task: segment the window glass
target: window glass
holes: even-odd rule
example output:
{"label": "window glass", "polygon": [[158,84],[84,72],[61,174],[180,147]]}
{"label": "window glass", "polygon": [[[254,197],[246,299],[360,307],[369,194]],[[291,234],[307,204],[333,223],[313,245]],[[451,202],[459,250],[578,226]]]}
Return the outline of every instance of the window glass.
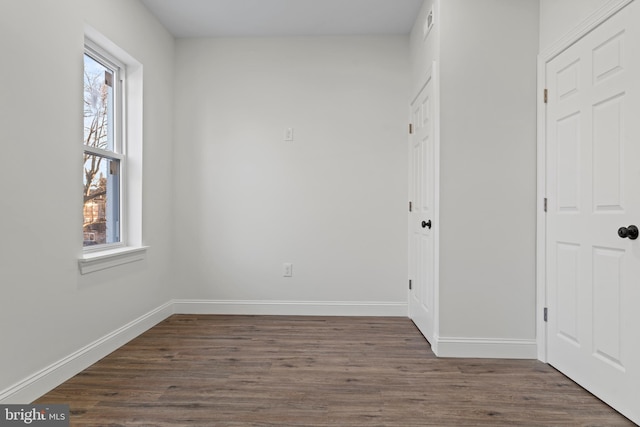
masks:
{"label": "window glass", "polygon": [[111,151],[115,151],[114,142],[113,112],[114,106],[114,93],[113,89],[114,75],[113,71],[98,62],[86,53],[84,56],[84,144],[89,146]]}
{"label": "window glass", "polygon": [[84,135],[83,140],[84,150],[83,197],[84,202],[83,213],[83,246],[89,246],[121,243],[121,224],[120,220],[121,200],[121,175],[122,154],[118,148],[120,144],[116,130],[118,117],[115,113],[120,110],[117,105],[116,91],[114,87],[117,83],[117,67],[112,67],[105,61],[86,53],[84,57]]}
{"label": "window glass", "polygon": [[120,242],[119,222],[120,176],[120,160],[112,159],[98,155],[85,153],[84,169],[85,173],[84,186],[84,207],[83,212],[84,222],[83,226],[84,246],[115,243]]}

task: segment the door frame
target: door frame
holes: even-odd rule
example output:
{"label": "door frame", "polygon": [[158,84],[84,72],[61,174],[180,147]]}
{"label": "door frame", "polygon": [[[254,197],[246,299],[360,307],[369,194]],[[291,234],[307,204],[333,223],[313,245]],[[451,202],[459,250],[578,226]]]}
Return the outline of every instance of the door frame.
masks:
{"label": "door frame", "polygon": [[570,32],[543,51],[538,56],[537,114],[537,191],[536,282],[536,322],[537,348],[538,360],[547,363],[547,325],[544,319],[544,309],[547,305],[546,252],[546,215],[545,208],[547,168],[546,161],[546,129],[547,125],[546,108],[544,100],[544,91],[547,86],[546,79],[546,70],[547,64],[594,29],[635,0],[610,0]]}

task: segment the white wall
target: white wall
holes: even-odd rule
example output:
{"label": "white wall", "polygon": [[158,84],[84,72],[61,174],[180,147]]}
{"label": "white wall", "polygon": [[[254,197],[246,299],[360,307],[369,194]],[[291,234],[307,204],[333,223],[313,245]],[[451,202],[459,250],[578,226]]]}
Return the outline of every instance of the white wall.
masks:
{"label": "white wall", "polygon": [[[185,39],[177,41],[175,163],[176,189],[176,295],[182,298],[230,301],[345,302],[380,302],[406,306],[407,285],[406,214],[407,186],[406,165],[408,69],[408,36],[348,37],[237,39]],[[293,262],[293,278],[282,278],[282,262]],[[287,127],[294,128],[295,142],[282,141]]]}
{"label": "white wall", "polygon": [[607,0],[540,0],[540,50],[541,52],[547,48],[553,43],[577,26],[588,17],[596,10],[609,1]]}
{"label": "white wall", "polygon": [[[0,2],[0,49],[4,63],[0,70],[0,137],[3,161],[0,170],[0,348],[0,395],[11,386],[168,301],[170,297],[168,275],[170,263],[172,191],[171,158],[172,128],[173,40],[139,2],[128,0],[10,0]],[[83,276],[78,273],[78,257],[82,250],[82,211],[81,180],[82,154],[83,44],[85,23],[100,31],[144,65],[144,159],[143,240],[150,248],[145,261]]]}
{"label": "white wall", "polygon": [[447,0],[440,3],[441,108],[440,181],[440,337],[531,340],[535,338],[535,310],[536,128],[536,58],[538,43],[538,0]]}

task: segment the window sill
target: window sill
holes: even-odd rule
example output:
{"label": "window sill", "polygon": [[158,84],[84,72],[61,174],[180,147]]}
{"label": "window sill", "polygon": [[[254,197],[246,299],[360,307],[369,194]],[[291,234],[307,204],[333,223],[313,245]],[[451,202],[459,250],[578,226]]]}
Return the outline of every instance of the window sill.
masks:
{"label": "window sill", "polygon": [[82,275],[94,272],[145,259],[148,246],[142,246],[140,247],[125,247],[83,254],[79,260],[79,268]]}

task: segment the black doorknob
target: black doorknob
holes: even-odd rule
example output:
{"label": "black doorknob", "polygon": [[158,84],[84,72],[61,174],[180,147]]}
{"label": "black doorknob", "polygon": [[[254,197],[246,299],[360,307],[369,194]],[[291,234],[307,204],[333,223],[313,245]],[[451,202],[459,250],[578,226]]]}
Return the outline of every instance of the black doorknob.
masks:
{"label": "black doorknob", "polygon": [[631,225],[627,227],[622,227],[618,229],[618,235],[622,238],[629,238],[630,240],[634,240],[638,238],[639,234],[639,231],[636,225]]}
{"label": "black doorknob", "polygon": [[428,228],[431,229],[432,224],[431,221],[431,220],[427,221],[422,221],[421,225],[423,229],[424,228]]}

